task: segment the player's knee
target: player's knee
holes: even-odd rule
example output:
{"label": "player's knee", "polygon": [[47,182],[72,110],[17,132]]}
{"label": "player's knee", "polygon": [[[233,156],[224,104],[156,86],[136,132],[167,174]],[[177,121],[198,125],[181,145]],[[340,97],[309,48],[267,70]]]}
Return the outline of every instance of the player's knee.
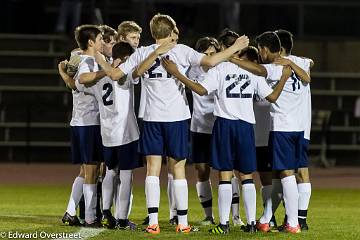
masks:
{"label": "player's knee", "polygon": [[299,170],[298,168],[297,181],[299,183],[309,183],[310,181],[308,168],[300,168]]}

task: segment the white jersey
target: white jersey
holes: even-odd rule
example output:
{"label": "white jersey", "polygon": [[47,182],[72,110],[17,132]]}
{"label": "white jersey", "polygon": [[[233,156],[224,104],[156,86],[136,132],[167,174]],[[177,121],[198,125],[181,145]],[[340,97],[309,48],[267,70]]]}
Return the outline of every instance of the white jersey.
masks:
{"label": "white jersey", "polygon": [[[201,96],[194,92],[192,92],[193,98],[193,110],[191,122],[191,131],[200,133],[211,134],[214,123],[216,118],[213,113],[214,111],[214,92],[206,96]],[[187,74],[190,79],[201,84],[204,80],[204,74],[206,73],[201,66],[195,66],[190,68]]]}
{"label": "white jersey", "polygon": [[[76,90],[72,90],[73,101],[73,105],[72,118],[69,126],[83,126],[98,125],[100,124],[98,103],[93,95]],[[94,65],[90,66],[88,64],[90,56],[84,55],[80,55],[82,60],[79,65],[78,70],[73,79],[78,80],[80,74],[85,72],[94,71],[98,71],[97,66]]]}
{"label": "white jersey", "polygon": [[264,99],[260,99],[257,95],[254,99],[254,111],[255,115],[256,123],[254,126],[255,138],[255,143],[257,147],[268,146],[268,142],[270,129],[270,111],[271,103]]}
{"label": "white jersey", "polygon": [[[286,82],[284,86],[283,90],[280,95],[276,102],[271,104],[270,117],[271,115],[271,131],[299,132],[305,130],[304,119],[304,104],[304,94],[305,88],[308,84],[301,81],[293,72],[290,78]],[[267,69],[267,80],[270,85],[273,86],[277,84],[282,74],[283,67],[278,65],[272,64],[266,64],[262,65]],[[294,61],[298,66],[306,71],[306,65],[298,61]]]}
{"label": "white jersey", "polygon": [[[157,58],[155,62],[144,75],[143,79],[145,90],[145,102],[144,121],[171,122],[185,120],[190,118],[190,112],[184,86],[181,82],[177,80],[167,73],[165,69],[161,66],[160,58]],[[199,53],[187,46],[180,44],[178,44],[163,56],[168,58],[176,63],[180,72],[185,72],[188,67],[199,65],[204,55]],[[154,44],[149,46],[136,49],[134,53],[129,57],[127,61],[119,66],[122,72],[129,75],[131,71],[151,54],[159,45]]]}
{"label": "white jersey", "polygon": [[232,120],[242,120],[252,124],[256,123],[253,108],[253,96],[255,91],[263,99],[273,92],[272,90],[267,84],[264,78],[255,75],[245,70],[230,62],[223,62],[208,71],[205,75],[205,79],[201,84],[206,89],[209,94],[215,91],[215,104],[214,115],[220,117]]}
{"label": "white jersey", "polygon": [[145,94],[146,93],[144,85],[143,80],[141,80],[141,87],[139,108],[138,117],[142,119],[144,118],[145,108],[146,97]]}
{"label": "white jersey", "polygon": [[125,83],[121,85],[116,81],[111,80],[109,77],[105,77],[99,80],[96,84],[91,87],[86,87],[82,84],[76,81],[76,85],[79,90],[94,95],[99,105],[101,131],[102,141],[104,146],[109,147],[124,145],[139,139],[139,132],[134,111],[134,89],[133,84],[134,82],[129,75]]}
{"label": "white jersey", "polygon": [[[300,114],[301,117],[303,117],[304,131],[304,137],[305,139],[310,140],[311,123],[312,117],[311,95],[310,84],[308,83],[304,83],[303,85],[304,89],[302,95],[302,111]],[[307,58],[299,57],[292,55],[290,55],[286,57],[288,58],[310,75],[310,70],[311,62],[312,60]]]}

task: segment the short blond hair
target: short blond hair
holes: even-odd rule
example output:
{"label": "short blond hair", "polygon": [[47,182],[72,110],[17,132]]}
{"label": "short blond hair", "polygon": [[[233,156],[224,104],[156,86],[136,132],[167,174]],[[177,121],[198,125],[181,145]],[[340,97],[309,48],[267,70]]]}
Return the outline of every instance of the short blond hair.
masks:
{"label": "short blond hair", "polygon": [[142,29],[136,22],[132,21],[124,21],[120,23],[118,27],[118,38],[119,40],[120,36],[124,38],[130,33],[137,33],[141,34],[142,30]]}
{"label": "short blond hair", "polygon": [[176,27],[176,23],[169,15],[165,15],[158,13],[151,19],[150,24],[150,28],[151,34],[154,39],[162,39],[168,37]]}

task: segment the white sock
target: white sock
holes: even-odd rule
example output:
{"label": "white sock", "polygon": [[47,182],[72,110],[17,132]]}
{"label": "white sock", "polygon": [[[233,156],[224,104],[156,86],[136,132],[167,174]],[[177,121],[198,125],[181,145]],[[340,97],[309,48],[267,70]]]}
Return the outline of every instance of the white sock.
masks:
{"label": "white sock", "polygon": [[256,191],[254,183],[245,183],[247,184],[242,184],[242,195],[244,203],[245,213],[246,213],[247,223],[250,224],[253,222],[255,222],[256,214]]}
{"label": "white sock", "polygon": [[229,184],[219,184],[218,189],[218,206],[219,212],[220,224],[225,225],[226,225],[229,220],[230,211],[232,199],[232,187],[229,181]]}
{"label": "white sock", "polygon": [[83,193],[83,188],[84,178],[82,177],[76,177],[74,180],[72,187],[72,189],[66,212],[72,216],[75,216],[76,214],[76,210]]}
{"label": "white sock", "polygon": [[103,210],[110,210],[111,208],[114,196],[114,186],[115,180],[117,173],[116,169],[113,169],[109,170],[107,166],[106,169],[106,173],[102,183],[102,194]]}
{"label": "white sock", "polygon": [[131,193],[129,207],[127,215],[127,218],[128,220],[132,209],[133,197],[132,189],[131,188]]}
{"label": "white sock", "polygon": [[205,216],[206,217],[213,217],[212,206],[212,192],[211,181],[209,180],[207,181],[201,182],[197,182],[196,184],[197,194],[200,202],[204,210]]}
{"label": "white sock", "polygon": [[281,181],[280,179],[272,179],[272,196],[271,194],[272,202],[272,212],[274,216],[275,214],[275,213],[279,205],[280,204],[283,197],[283,191]]}
{"label": "white sock", "polygon": [[299,216],[298,217],[302,219],[306,219],[307,217],[307,212],[310,200],[311,194],[311,183],[300,183],[296,186],[298,186],[299,198],[299,207],[298,212]]}
{"label": "white sock", "polygon": [[83,191],[85,202],[85,221],[90,224],[94,222],[96,218],[96,207],[97,193],[96,184],[83,184]]}
{"label": "white sock", "polygon": [[185,179],[175,179],[174,181],[173,179],[174,189],[174,195],[175,203],[177,208],[177,212],[178,220],[179,224],[183,224],[184,226],[188,226],[187,212],[188,210],[188,187],[187,180]]}
{"label": "white sock", "polygon": [[149,225],[158,224],[158,213],[160,198],[160,188],[159,177],[155,176],[147,176],[145,180],[145,186],[146,202],[148,210],[149,220]]}
{"label": "white sock", "polygon": [[129,210],[131,194],[132,184],[132,170],[120,170],[119,176],[120,180],[120,185],[118,197],[117,208],[116,206],[117,216],[118,218],[123,220],[127,219],[128,214]]}
{"label": "white sock", "polygon": [[296,179],[294,175],[293,175],[281,179],[281,181],[283,189],[283,195],[288,224],[292,227],[296,227],[298,224],[298,207],[299,195],[297,187]]}
{"label": "white sock", "polygon": [[267,186],[263,186],[261,191],[262,193],[262,197],[264,206],[264,210],[263,214],[259,220],[260,223],[269,223],[272,217],[272,201],[271,197],[272,193],[272,185],[265,185]]}
{"label": "white sock", "polygon": [[232,203],[231,207],[233,219],[235,217],[240,217],[239,206],[240,191],[239,188],[239,180],[237,177],[233,177],[231,180],[232,190]]}
{"label": "white sock", "polygon": [[176,206],[174,196],[174,190],[173,179],[173,175],[169,173],[168,174],[168,179],[167,192],[169,207],[169,219],[171,219],[175,216],[177,215],[176,212]]}

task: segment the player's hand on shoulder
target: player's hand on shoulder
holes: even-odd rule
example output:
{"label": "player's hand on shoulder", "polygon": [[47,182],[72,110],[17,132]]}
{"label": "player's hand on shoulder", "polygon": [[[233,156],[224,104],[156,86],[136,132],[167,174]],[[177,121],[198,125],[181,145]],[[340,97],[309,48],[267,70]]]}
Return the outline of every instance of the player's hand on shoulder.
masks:
{"label": "player's hand on shoulder", "polygon": [[238,50],[241,50],[245,48],[249,45],[249,40],[248,36],[244,35],[238,38],[237,39],[234,44]]}
{"label": "player's hand on shoulder", "polygon": [[61,61],[58,65],[58,68],[59,72],[64,72],[65,74],[66,70],[66,66],[68,62],[67,60],[65,60]]}
{"label": "player's hand on shoulder", "polygon": [[171,38],[169,38],[161,44],[159,46],[155,51],[157,55],[161,55],[168,52],[170,50],[176,45],[176,42]]}
{"label": "player's hand on shoulder", "polygon": [[177,66],[174,62],[166,58],[162,58],[161,62],[162,64],[162,65],[168,73],[175,76],[175,75],[179,73]]}
{"label": "player's hand on shoulder", "polygon": [[105,56],[99,52],[97,51],[95,54],[95,61],[98,63],[105,60]]}
{"label": "player's hand on shoulder", "polygon": [[286,78],[286,79],[290,77],[292,73],[292,69],[291,67],[287,65],[288,66],[284,66],[282,71],[282,75],[287,77]]}
{"label": "player's hand on shoulder", "polygon": [[275,59],[274,64],[279,65],[286,66],[290,66],[291,64],[291,60],[281,57],[279,57]]}

